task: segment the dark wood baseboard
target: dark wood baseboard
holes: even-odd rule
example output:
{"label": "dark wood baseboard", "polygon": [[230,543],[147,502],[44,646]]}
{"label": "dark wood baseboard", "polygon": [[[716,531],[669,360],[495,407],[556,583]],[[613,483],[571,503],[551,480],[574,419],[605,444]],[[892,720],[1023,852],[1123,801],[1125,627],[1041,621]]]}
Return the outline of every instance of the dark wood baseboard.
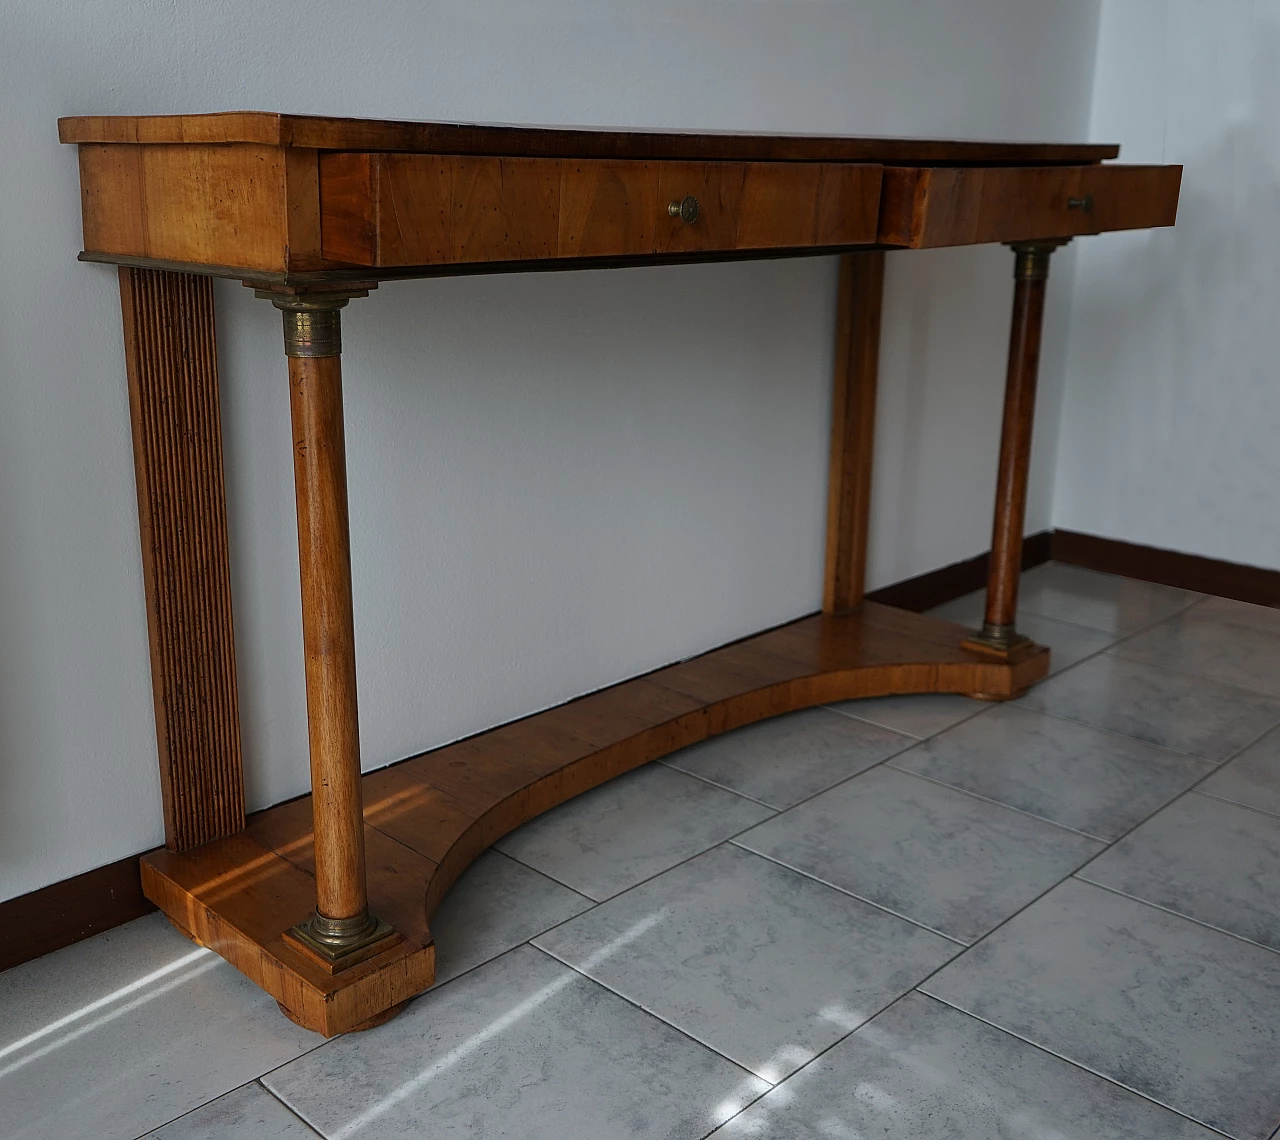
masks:
{"label": "dark wood baseboard", "polygon": [[[868,593],[868,600],[917,612],[923,612],[986,586],[990,556],[988,552],[983,554]],[[1023,547],[1022,567],[1024,571],[1050,560],[1052,532],[1043,531],[1026,537]]]}
{"label": "dark wood baseboard", "polygon": [[1058,530],[1052,533],[1050,547],[1052,559],[1085,568],[1266,606],[1280,606],[1280,571],[1229,562],[1070,531]]}
{"label": "dark wood baseboard", "polygon": [[[138,854],[0,904],[0,971],[125,923],[156,908],[142,895]],[[1269,606],[1280,606],[1280,572],[1066,531],[1042,532],[1025,539],[1022,564],[1024,570],[1052,559],[1100,571]],[[920,612],[984,587],[989,558],[986,554],[868,593],[869,600]]]}
{"label": "dark wood baseboard", "polygon": [[142,893],[139,864],[140,855],[135,855],[0,903],[0,970],[4,970],[120,925],[157,909]]}

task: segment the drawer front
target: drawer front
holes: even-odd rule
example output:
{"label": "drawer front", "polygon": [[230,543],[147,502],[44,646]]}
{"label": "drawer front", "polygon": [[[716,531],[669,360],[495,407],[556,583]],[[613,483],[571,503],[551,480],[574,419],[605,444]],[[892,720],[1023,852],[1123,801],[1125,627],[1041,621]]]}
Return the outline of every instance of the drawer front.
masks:
{"label": "drawer front", "polygon": [[1077,167],[1003,168],[886,168],[878,238],[883,244],[918,248],[1076,236],[1116,230],[1174,225],[1181,177],[1181,166],[1097,166]]}
{"label": "drawer front", "polygon": [[876,240],[881,168],[875,165],[803,163],[720,163],[501,158],[369,153],[331,153],[320,158],[321,227],[324,258],[348,264],[383,267],[585,257],[636,257],[656,254],[870,244]]}
{"label": "drawer front", "polygon": [[[658,228],[658,252],[798,248],[875,243],[879,208],[881,167],[864,165],[809,163],[698,163],[670,162],[661,164],[659,201],[666,206]],[[672,214],[672,206],[691,195],[698,201],[698,219],[691,224]]]}

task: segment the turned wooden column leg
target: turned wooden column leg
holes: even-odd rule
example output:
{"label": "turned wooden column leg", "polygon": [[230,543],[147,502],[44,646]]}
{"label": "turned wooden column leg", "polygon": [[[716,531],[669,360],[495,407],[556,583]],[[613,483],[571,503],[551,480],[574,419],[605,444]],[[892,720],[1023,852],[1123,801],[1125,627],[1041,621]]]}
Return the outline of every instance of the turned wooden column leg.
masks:
{"label": "turned wooden column leg", "polygon": [[999,462],[984,627],[964,643],[968,647],[1003,656],[1030,640],[1016,632],[1017,597],[1021,566],[1027,488],[1046,285],[1052,253],[1069,239],[1030,242],[1010,243],[1015,255],[1015,288]]}
{"label": "turned wooden column leg", "polygon": [[311,772],[317,907],[312,917],[286,935],[336,971],[381,951],[398,937],[389,926],[368,912],[358,721],[340,353],[340,309],[361,292],[287,295],[262,291],[283,313],[289,369]]}
{"label": "turned wooden column leg", "polygon": [[841,256],[838,295],[836,351],[834,371],[823,612],[830,614],[851,610],[863,602],[868,537],[885,252],[873,251]]}

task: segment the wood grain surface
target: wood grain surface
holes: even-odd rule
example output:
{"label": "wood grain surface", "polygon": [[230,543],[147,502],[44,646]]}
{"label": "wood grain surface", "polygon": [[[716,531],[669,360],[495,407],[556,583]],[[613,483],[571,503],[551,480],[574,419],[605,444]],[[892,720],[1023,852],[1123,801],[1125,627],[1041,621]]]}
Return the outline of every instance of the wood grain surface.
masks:
{"label": "wood grain surface", "polygon": [[1120,148],[1110,144],[1076,144],[698,132],[673,132],[372,120],[242,111],[210,114],[145,116],[70,116],[58,121],[61,142],[114,144],[245,143],[275,147],[570,158],[693,159],[756,161],[837,161],[945,164],[956,163],[1091,163],[1117,157]]}
{"label": "wood grain surface", "polygon": [[364,1023],[430,985],[434,973],[428,919],[456,878],[486,847],[527,820],[632,768],[719,733],[789,711],[838,700],[913,692],[979,693],[1002,699],[1015,696],[1047,673],[1049,650],[1030,645],[1007,661],[994,661],[958,647],[968,631],[945,621],[867,602],[847,614],[809,617],[362,777],[370,908],[394,923],[406,941],[377,957],[332,976],[281,941],[281,933],[308,914],[315,898],[310,796],[255,815],[248,831],[185,853],[157,852],[142,858],[145,892],[183,931],[216,950],[281,1003],[298,1022],[329,1036]]}
{"label": "wood grain surface", "polygon": [[323,916],[337,919],[361,916],[367,909],[364,831],[361,822],[360,753],[346,469],[340,356],[288,357],[310,764],[317,844],[315,909]]}
{"label": "wood grain surface", "polygon": [[[875,242],[879,212],[881,167],[873,164],[601,161],[338,152],[319,156],[322,253],[330,262],[375,267],[594,257],[636,257],[694,252],[838,247]],[[691,196],[698,201],[698,218],[690,223],[670,214],[669,205]]]}
{"label": "wood grain surface", "polygon": [[166,842],[177,851],[241,830],[244,823],[244,799],[212,287],[210,278],[122,267],[120,283],[151,664]]}
{"label": "wood grain surface", "polygon": [[1016,622],[1018,589],[1020,582],[1023,536],[1047,279],[1047,275],[1029,279],[1018,275],[1015,284],[994,511],[993,535],[984,618],[987,625],[1012,628]]}
{"label": "wood grain surface", "polygon": [[883,245],[923,248],[1075,236],[1127,229],[1172,226],[1175,222],[1181,177],[1180,166],[1126,166],[1119,165],[1010,168],[962,168],[892,167],[885,170],[878,239]]}
{"label": "wood grain surface", "polygon": [[883,252],[844,255],[841,259],[837,303],[837,325],[828,485],[828,501],[823,609],[826,614],[848,611],[862,602],[864,593],[873,465],[877,385],[885,256]]}

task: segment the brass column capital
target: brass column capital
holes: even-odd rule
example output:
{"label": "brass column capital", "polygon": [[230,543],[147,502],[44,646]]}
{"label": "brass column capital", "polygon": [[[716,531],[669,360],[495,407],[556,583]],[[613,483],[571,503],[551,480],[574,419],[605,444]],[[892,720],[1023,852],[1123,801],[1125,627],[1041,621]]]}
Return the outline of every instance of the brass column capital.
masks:
{"label": "brass column capital", "polygon": [[340,311],[352,299],[368,296],[368,290],[331,291],[308,293],[289,293],[258,289],[254,296],[271,301],[283,314],[283,324],[285,352],[288,357],[309,358],[341,356],[341,330]]}
{"label": "brass column capital", "polygon": [[1069,243],[1070,238],[1059,238],[1020,242],[1007,243],[1015,253],[1014,280],[1042,281],[1049,277],[1050,257],[1055,250]]}

